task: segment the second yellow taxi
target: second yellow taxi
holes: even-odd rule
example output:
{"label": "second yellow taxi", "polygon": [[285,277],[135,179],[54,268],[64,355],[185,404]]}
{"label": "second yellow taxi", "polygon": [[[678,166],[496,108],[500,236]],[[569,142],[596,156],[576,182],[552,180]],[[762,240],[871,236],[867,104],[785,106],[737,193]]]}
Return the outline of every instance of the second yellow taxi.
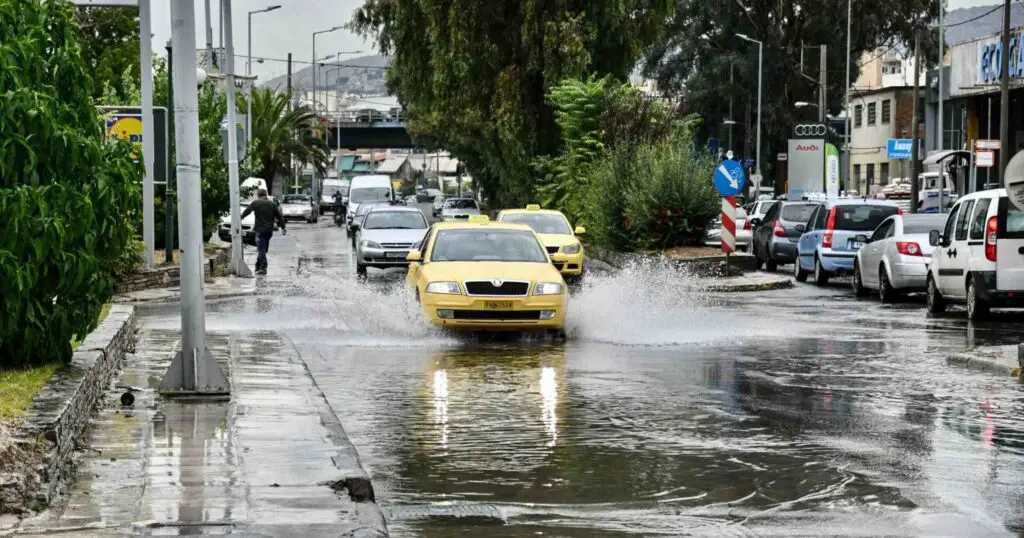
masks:
{"label": "second yellow taxi", "polygon": [[573,230],[564,214],[554,210],[544,210],[538,205],[529,205],[524,209],[511,209],[501,210],[496,219],[501,222],[526,224],[537,233],[550,256],[556,268],[568,279],[581,277],[584,269],[584,249],[577,236],[587,233],[580,225]]}
{"label": "second yellow taxi", "polygon": [[409,253],[408,283],[413,287],[424,314],[431,323],[444,328],[494,331],[524,331],[547,330],[561,333],[565,322],[567,294],[565,282],[553,265],[537,234],[527,225],[489,221],[486,216],[473,216],[467,221],[437,223],[430,228],[419,249]]}

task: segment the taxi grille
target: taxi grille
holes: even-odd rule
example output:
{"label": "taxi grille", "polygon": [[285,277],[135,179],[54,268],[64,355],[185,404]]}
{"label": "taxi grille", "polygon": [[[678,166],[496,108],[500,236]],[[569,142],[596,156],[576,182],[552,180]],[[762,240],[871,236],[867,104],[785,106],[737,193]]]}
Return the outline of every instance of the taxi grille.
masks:
{"label": "taxi grille", "polygon": [[453,316],[455,320],[488,320],[529,321],[535,321],[540,319],[540,311],[502,311],[480,310],[453,310]]}
{"label": "taxi grille", "polygon": [[559,252],[560,248],[561,247],[555,246],[550,246],[546,248],[549,254],[554,254]]}
{"label": "taxi grille", "polygon": [[529,290],[529,283],[520,281],[500,281],[500,285],[496,285],[496,282],[488,281],[466,281],[464,284],[468,295],[487,296],[526,296]]}

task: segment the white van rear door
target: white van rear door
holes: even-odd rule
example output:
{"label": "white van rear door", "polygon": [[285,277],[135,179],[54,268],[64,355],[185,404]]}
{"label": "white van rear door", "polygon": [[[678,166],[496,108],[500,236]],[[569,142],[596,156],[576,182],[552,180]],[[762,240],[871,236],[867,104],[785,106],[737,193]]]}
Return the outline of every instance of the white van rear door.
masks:
{"label": "white van rear door", "polygon": [[1024,213],[1014,208],[1006,197],[1002,197],[999,203],[999,222],[997,240],[997,289],[1001,291],[1024,291]]}

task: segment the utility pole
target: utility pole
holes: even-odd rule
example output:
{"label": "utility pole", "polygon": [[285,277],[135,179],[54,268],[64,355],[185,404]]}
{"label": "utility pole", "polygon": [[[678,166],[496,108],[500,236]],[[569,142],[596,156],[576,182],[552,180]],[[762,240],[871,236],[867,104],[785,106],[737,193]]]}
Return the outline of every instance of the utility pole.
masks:
{"label": "utility pole", "polygon": [[824,124],[827,117],[827,45],[823,44],[820,47],[820,77],[819,100],[819,119],[820,123]]}
{"label": "utility pole", "polygon": [[[174,168],[172,159],[168,158],[166,164],[167,168],[165,190],[165,263],[169,264],[173,263],[173,254],[175,242],[173,211],[174,207],[173,199],[174,193]],[[172,41],[168,40],[166,46],[167,55],[168,89],[167,105],[168,115],[168,133],[175,133],[174,120],[174,101],[173,80],[174,66],[173,68]]]}
{"label": "utility pole", "polygon": [[731,122],[728,126],[728,150],[732,152],[735,148],[733,146],[733,128],[735,124],[733,115],[734,111],[734,99],[733,95],[734,81],[734,69],[735,61],[730,59],[729,91],[730,95],[729,102],[729,114],[728,118]]}
{"label": "utility pole", "polygon": [[[940,0],[939,4],[938,23],[939,52],[938,77],[938,92],[937,145],[936,150],[942,151],[945,147],[944,138],[944,95],[943,91],[944,87],[944,51],[945,47],[944,38],[943,16],[945,8],[945,0]],[[944,208],[942,201],[946,184],[945,172],[940,169],[939,176],[940,213]],[[1001,56],[1009,56],[1006,54],[1001,54]],[[1004,48],[1003,51],[1009,50]]]}
{"label": "utility pole", "polygon": [[912,214],[917,213],[919,209],[919,158],[919,98],[920,76],[920,30],[916,29],[914,35],[914,70],[913,74],[914,80],[912,96],[913,105],[912,124],[912,139],[911,174],[911,193],[910,210]]}
{"label": "utility pole", "polygon": [[231,271],[234,275],[242,277],[253,277],[252,272],[245,263],[242,249],[238,159],[236,84],[231,3],[231,0],[221,0],[221,19],[226,55],[225,65],[227,89],[227,165],[229,176],[229,186],[231,222]]}
{"label": "utility pole", "polygon": [[196,57],[195,6],[193,2],[171,2],[170,9],[175,73],[173,79],[176,104],[175,141],[177,176],[180,181],[178,193],[181,246],[181,347],[161,381],[160,390],[164,393],[221,396],[229,394],[228,382],[218,365],[206,348],[205,311],[203,288],[204,271],[202,226],[201,171]]}
{"label": "utility pole", "polygon": [[1001,69],[1000,84],[1001,95],[1000,100],[1000,136],[1001,146],[999,152],[999,176],[998,181],[1005,183],[1005,171],[1010,158],[1009,129],[1010,116],[1009,111],[1010,106],[1009,91],[1009,55],[1006,51],[1010,51],[1011,0],[1004,0],[1002,39]]}
{"label": "utility pole", "polygon": [[[289,112],[291,111],[294,103],[293,84],[293,73],[292,54],[290,51],[287,56],[287,82],[288,108]],[[298,179],[295,170],[295,166],[293,156],[289,154],[289,172],[293,177],[293,183],[297,193]],[[286,190],[282,188],[281,190],[283,194]]]}
{"label": "utility pole", "polygon": [[216,54],[213,47],[213,32],[212,25],[211,0],[204,0],[205,20],[205,30],[206,48],[212,56],[212,62],[215,67],[219,67]]}
{"label": "utility pole", "polygon": [[143,180],[143,234],[145,267],[151,268],[154,264],[155,224],[154,208],[155,136],[153,106],[153,82],[151,20],[151,9],[150,0],[139,0],[140,32],[140,87],[142,104],[143,154],[145,173]]}

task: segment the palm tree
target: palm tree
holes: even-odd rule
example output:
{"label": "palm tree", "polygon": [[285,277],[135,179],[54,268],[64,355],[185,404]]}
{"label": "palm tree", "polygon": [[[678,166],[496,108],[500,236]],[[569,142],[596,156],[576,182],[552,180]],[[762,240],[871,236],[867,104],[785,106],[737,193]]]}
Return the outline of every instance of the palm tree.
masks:
{"label": "palm tree", "polygon": [[[321,177],[325,176],[330,156],[329,150],[326,144],[317,134],[317,118],[310,106],[299,106],[289,110],[289,96],[284,93],[276,93],[266,88],[258,88],[253,91],[252,115],[253,141],[255,145],[253,151],[259,165],[257,176],[266,180],[268,188],[272,188],[275,178],[290,176],[289,164],[291,158],[302,165],[311,164]],[[240,99],[239,110],[245,110],[246,106],[244,99]]]}

